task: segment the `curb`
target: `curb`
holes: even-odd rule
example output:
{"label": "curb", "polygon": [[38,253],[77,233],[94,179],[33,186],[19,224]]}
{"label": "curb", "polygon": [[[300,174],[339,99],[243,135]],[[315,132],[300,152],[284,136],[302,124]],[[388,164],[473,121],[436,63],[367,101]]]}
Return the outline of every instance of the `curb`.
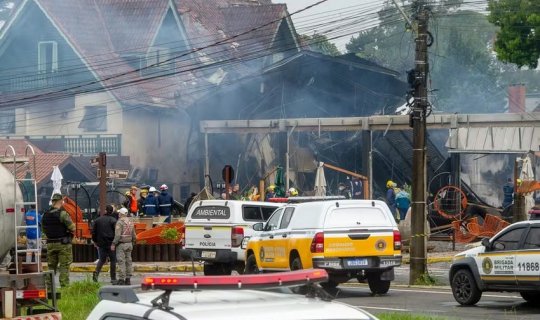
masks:
{"label": "curb", "polygon": [[[427,264],[439,263],[444,262],[452,262],[453,256],[448,256],[444,257],[437,257],[427,258]],[[403,258],[402,263],[403,264],[410,264],[410,258]]]}
{"label": "curb", "polygon": [[[170,266],[154,265],[133,265],[134,272],[146,273],[159,272],[193,272],[193,268],[191,264],[189,265],[174,265]],[[70,268],[70,272],[79,272],[83,273],[94,272],[96,267],[95,265],[91,265],[75,266],[72,265]],[[199,264],[195,264],[194,268],[195,272],[203,272],[203,266]],[[110,266],[108,265],[104,265],[101,270],[101,272],[109,272]],[[44,265],[44,270],[48,269]]]}

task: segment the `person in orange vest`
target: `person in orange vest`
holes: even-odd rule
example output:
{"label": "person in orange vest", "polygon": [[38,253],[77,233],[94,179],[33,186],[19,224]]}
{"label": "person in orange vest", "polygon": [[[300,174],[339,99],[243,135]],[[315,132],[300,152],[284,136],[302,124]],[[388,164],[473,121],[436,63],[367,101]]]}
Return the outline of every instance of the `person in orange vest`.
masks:
{"label": "person in orange vest", "polygon": [[138,189],[134,184],[130,189],[129,194],[126,193],[126,196],[127,200],[123,203],[124,205],[132,216],[137,216],[138,212],[140,211],[139,204],[137,198],[137,193]]}

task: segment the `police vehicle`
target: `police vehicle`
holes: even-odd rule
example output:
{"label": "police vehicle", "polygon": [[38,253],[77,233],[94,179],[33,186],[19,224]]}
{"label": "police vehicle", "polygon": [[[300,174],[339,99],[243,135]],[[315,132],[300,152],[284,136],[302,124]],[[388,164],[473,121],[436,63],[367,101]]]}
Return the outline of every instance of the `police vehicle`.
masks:
{"label": "police vehicle", "polygon": [[[324,270],[308,270],[284,273],[230,276],[182,276],[160,275],[144,278],[141,289],[150,291],[137,294],[132,286],[111,286],[101,288],[99,295],[101,300],[86,320],[139,320],[146,319],[167,320],[172,319],[195,320],[229,320],[256,319],[261,320],[278,319],[282,320],[303,319],[307,320],[340,319],[376,319],[373,315],[347,304],[329,300],[329,296],[316,283],[326,280],[328,276]],[[286,293],[288,286],[306,285],[309,290],[306,296]]]}
{"label": "police vehicle", "polygon": [[540,220],[519,222],[511,225],[501,231],[490,239],[482,239],[482,245],[457,254],[454,258],[449,274],[453,295],[456,301],[463,305],[475,305],[481,298],[482,292],[489,291],[496,291],[519,292],[526,301],[534,303],[540,302]]}

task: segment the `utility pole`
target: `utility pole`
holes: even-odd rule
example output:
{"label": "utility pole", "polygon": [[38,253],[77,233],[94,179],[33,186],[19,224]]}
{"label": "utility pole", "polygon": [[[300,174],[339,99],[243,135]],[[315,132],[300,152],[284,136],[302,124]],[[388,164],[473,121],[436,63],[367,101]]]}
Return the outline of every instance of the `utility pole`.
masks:
{"label": "utility pole", "polygon": [[99,161],[100,178],[99,179],[99,216],[101,216],[105,214],[106,208],[105,210],[106,204],[106,178],[107,174],[106,167],[106,153],[104,152],[100,152],[98,157]]}
{"label": "utility pole", "polygon": [[413,165],[412,188],[412,203],[410,257],[410,276],[409,283],[412,285],[427,272],[426,227],[426,154],[425,150],[426,146],[426,119],[428,107],[427,86],[427,79],[429,70],[428,61],[428,40],[431,40],[428,31],[428,18],[429,13],[424,0],[416,0],[412,8],[416,10],[415,18],[417,34],[416,39],[415,69],[409,73],[409,82],[414,90],[414,101],[411,115],[411,124],[413,128]]}

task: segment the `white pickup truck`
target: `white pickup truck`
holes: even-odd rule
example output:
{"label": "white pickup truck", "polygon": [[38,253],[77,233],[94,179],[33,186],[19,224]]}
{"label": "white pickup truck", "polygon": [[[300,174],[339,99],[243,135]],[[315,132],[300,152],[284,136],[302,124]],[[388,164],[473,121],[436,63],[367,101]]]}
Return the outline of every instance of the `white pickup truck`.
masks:
{"label": "white pickup truck", "polygon": [[276,209],[284,205],[279,203],[231,200],[202,200],[192,204],[185,220],[184,247],[181,251],[183,258],[204,261],[204,275],[222,275],[231,274],[232,270],[243,273],[245,266],[245,248],[246,240],[255,232],[252,227],[253,224],[266,221]]}

